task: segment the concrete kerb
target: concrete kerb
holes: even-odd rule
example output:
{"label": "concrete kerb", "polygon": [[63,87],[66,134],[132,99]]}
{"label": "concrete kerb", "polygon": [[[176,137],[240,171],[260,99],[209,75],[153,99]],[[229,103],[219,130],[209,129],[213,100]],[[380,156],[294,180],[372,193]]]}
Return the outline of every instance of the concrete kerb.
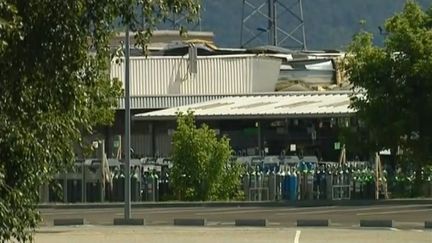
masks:
{"label": "concrete kerb", "polygon": [[206,219],[198,218],[175,218],[173,221],[174,226],[205,226],[207,225],[207,221]]}
{"label": "concrete kerb", "polygon": [[383,227],[392,228],[393,226],[393,220],[389,220],[381,219],[375,220],[371,219],[373,220],[360,220],[360,227]]}
{"label": "concrete kerb", "polygon": [[328,219],[298,219],[297,222],[297,226],[300,227],[325,227],[329,226],[330,222],[330,220]]}
{"label": "concrete kerb", "polygon": [[145,225],[145,220],[140,218],[132,218],[128,219],[122,218],[115,218],[113,222],[113,225],[118,226],[124,225],[125,226],[140,226]]}
{"label": "concrete kerb", "polygon": [[56,226],[69,226],[80,225],[84,225],[84,219],[82,218],[62,218],[58,219],[54,219],[53,221],[53,225]]}
{"label": "concrete kerb", "polygon": [[266,227],[268,224],[268,220],[266,219],[236,219],[235,222],[235,226],[240,226],[257,227]]}

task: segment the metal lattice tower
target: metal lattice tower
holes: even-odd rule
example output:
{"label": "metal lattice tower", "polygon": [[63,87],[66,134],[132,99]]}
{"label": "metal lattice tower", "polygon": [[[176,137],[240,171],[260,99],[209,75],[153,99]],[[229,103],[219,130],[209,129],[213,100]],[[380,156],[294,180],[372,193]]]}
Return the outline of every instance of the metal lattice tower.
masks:
{"label": "metal lattice tower", "polygon": [[300,49],[307,50],[303,15],[302,0],[243,0],[242,20],[241,29],[241,38],[240,43],[241,47],[255,46],[260,45],[271,45],[285,47],[295,49]]}

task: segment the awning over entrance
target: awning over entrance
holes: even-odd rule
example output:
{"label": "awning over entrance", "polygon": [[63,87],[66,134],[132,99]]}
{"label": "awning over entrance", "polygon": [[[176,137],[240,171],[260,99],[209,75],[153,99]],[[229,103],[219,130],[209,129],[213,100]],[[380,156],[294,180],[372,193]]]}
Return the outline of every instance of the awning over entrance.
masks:
{"label": "awning over entrance", "polygon": [[254,119],[293,118],[338,117],[352,115],[355,111],[349,107],[350,103],[350,92],[332,92],[286,93],[279,92],[275,93],[255,94],[233,96],[210,101],[172,108],[151,112],[134,115],[134,120],[166,120],[175,119],[177,111],[185,113],[189,110],[193,110],[197,119]]}

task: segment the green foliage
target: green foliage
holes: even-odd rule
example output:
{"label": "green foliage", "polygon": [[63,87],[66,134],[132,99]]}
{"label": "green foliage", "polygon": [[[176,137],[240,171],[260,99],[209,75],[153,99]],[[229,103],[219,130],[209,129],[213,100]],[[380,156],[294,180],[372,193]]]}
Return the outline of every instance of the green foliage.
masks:
{"label": "green foliage", "polygon": [[186,114],[179,113],[177,119],[177,128],[173,136],[173,167],[171,176],[174,189],[177,195],[180,200],[200,200],[204,201],[211,200],[224,200],[236,198],[238,195],[238,186],[240,183],[240,166],[230,163],[230,158],[233,152],[230,146],[228,138],[224,136],[218,140],[216,133],[205,124],[197,128],[192,111]]}
{"label": "green foliage", "polygon": [[30,241],[32,232],[40,220],[36,207],[39,197],[38,192],[39,186],[52,179],[53,175],[69,166],[74,159],[73,145],[80,141],[83,133],[91,133],[95,125],[108,124],[113,120],[114,108],[121,93],[121,84],[115,80],[110,80],[109,73],[111,51],[108,45],[114,29],[113,23],[120,18],[123,24],[128,24],[133,31],[138,20],[132,9],[140,5],[144,10],[144,18],[148,24],[144,30],[145,35],[140,38],[140,43],[145,45],[156,22],[163,20],[168,12],[190,12],[189,17],[192,18],[200,7],[196,0],[155,1],[91,0],[30,0],[26,1],[6,0],[0,2],[0,168],[0,243],[12,239],[19,241]]}
{"label": "green foliage", "polygon": [[359,118],[364,121],[370,132],[371,147],[375,152],[385,148],[395,149],[399,146],[412,155],[414,160],[420,165],[431,161],[432,153],[432,126],[430,126],[432,103],[432,9],[426,12],[414,1],[407,1],[403,11],[388,19],[385,24],[385,29],[387,33],[383,47],[378,47],[373,44],[373,35],[364,31],[355,36],[349,48],[348,62],[346,68],[351,81],[354,85],[354,90],[358,92],[353,99],[353,107],[357,109]]}

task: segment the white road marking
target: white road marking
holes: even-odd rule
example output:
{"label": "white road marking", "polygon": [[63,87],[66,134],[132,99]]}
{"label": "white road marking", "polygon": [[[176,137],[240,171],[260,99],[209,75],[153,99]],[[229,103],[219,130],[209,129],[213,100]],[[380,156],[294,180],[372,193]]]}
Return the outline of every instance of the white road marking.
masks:
{"label": "white road marking", "polygon": [[267,209],[259,208],[254,209],[246,208],[241,208],[229,210],[227,210],[224,212],[203,212],[195,213],[195,215],[210,215],[229,214],[233,214],[252,213],[258,213],[273,212],[277,215],[291,214],[289,213],[275,213],[278,212],[299,211],[303,211],[307,210],[307,211],[320,209],[325,208],[333,208],[336,206],[328,206],[330,207],[310,208],[304,207],[276,208]]}
{"label": "white road marking", "polygon": [[278,226],[282,224],[279,222],[269,222],[268,225],[274,226]]}
{"label": "white road marking", "polygon": [[349,209],[339,209],[321,210],[310,210],[303,212],[285,213],[278,213],[275,215],[284,215],[301,214],[323,214],[337,212],[346,212],[355,211],[370,210],[368,209],[359,209],[351,208]]}
{"label": "white road marking", "polygon": [[[404,205],[402,206],[389,206],[369,207],[359,207],[340,209],[320,210],[316,210],[317,209],[323,209],[323,207],[319,208],[313,208],[317,211],[310,210],[312,211],[303,212],[283,213],[276,213],[276,215],[283,215],[302,214],[306,214],[304,215],[311,214],[325,214],[330,213],[347,212],[368,211],[387,209],[405,208],[418,207],[426,206],[424,205]],[[430,210],[432,209],[427,209]]]}
{"label": "white road marking", "polygon": [[[225,208],[209,208],[201,207],[199,208],[195,208],[177,209],[173,208],[166,210],[168,209],[162,209],[148,210],[144,210],[136,209],[137,212],[141,212],[145,213],[156,214],[177,213],[188,212],[192,213],[201,212],[215,212],[215,214],[218,214],[218,212],[223,211],[231,211],[242,210],[242,208],[235,207]],[[260,208],[255,208],[258,209]]]}
{"label": "white road marking", "polygon": [[425,231],[423,230],[413,229],[415,230],[410,230],[414,232],[422,233]]}
{"label": "white road marking", "polygon": [[[162,213],[160,214],[174,213],[202,211],[213,211],[234,210],[238,210],[238,208],[210,208],[212,209],[206,208],[132,208],[133,211],[139,213],[144,213],[155,214]],[[118,208],[107,208],[105,209],[65,209],[49,211],[41,211],[41,215],[72,215],[76,214],[109,213],[120,213],[124,209]]]}
{"label": "white road marking", "polygon": [[220,222],[214,221],[210,221],[212,222],[207,222],[207,226],[216,226],[222,224]]}
{"label": "white road marking", "polygon": [[[196,209],[181,210],[159,211],[153,212],[155,211],[145,211],[147,212],[141,211],[137,211],[139,212],[151,214],[159,214],[178,213],[188,213],[198,215],[205,214],[205,215],[209,214],[213,214],[217,215],[223,213],[221,214],[228,212],[240,212],[245,211],[245,209],[247,208],[215,208],[211,209],[207,208],[194,208]],[[258,208],[250,210],[248,208],[246,211],[251,211],[256,212],[256,210],[261,210]]]}
{"label": "white road marking", "polygon": [[222,222],[218,225],[235,225],[235,223],[233,222]]}
{"label": "white road marking", "polygon": [[195,215],[212,215],[229,214],[233,214],[250,213],[267,212],[267,211],[271,212],[272,211],[276,211],[273,209],[244,209],[238,208],[240,209],[223,210],[219,211],[207,211],[195,213]]}
{"label": "white road marking", "polygon": [[393,228],[390,228],[390,230],[395,231],[401,231],[399,229],[395,228],[391,227]]}
{"label": "white road marking", "polygon": [[295,215],[299,214],[303,215],[314,214],[323,214],[335,212],[335,210],[323,210],[319,211],[311,211],[301,212],[297,212],[287,213],[289,212],[283,213],[278,213],[275,215]]}
{"label": "white road marking", "polygon": [[422,212],[428,211],[429,213],[431,210],[430,208],[428,209],[419,209],[405,210],[389,211],[379,212],[375,212],[361,213],[355,214],[358,216],[378,215],[395,214],[407,213]]}
{"label": "white road marking", "polygon": [[94,214],[101,213],[115,213],[121,210],[104,210],[100,209],[96,210],[85,210],[87,211],[74,210],[72,209],[68,211],[56,211],[58,210],[47,212],[41,212],[41,214],[42,216],[47,215],[72,215],[87,214],[91,214],[96,213]]}
{"label": "white road marking", "polygon": [[299,243],[300,236],[301,232],[300,230],[297,230],[296,233],[294,240],[294,243]]}
{"label": "white road marking", "polygon": [[140,208],[134,209],[135,211],[149,213],[167,213],[184,212],[191,212],[205,210],[220,210],[222,209],[217,209],[199,208],[201,207],[197,208],[192,207],[192,208],[153,208]]}
{"label": "white road marking", "polygon": [[155,220],[156,221],[151,221],[151,224],[169,224],[170,222],[169,221]]}

